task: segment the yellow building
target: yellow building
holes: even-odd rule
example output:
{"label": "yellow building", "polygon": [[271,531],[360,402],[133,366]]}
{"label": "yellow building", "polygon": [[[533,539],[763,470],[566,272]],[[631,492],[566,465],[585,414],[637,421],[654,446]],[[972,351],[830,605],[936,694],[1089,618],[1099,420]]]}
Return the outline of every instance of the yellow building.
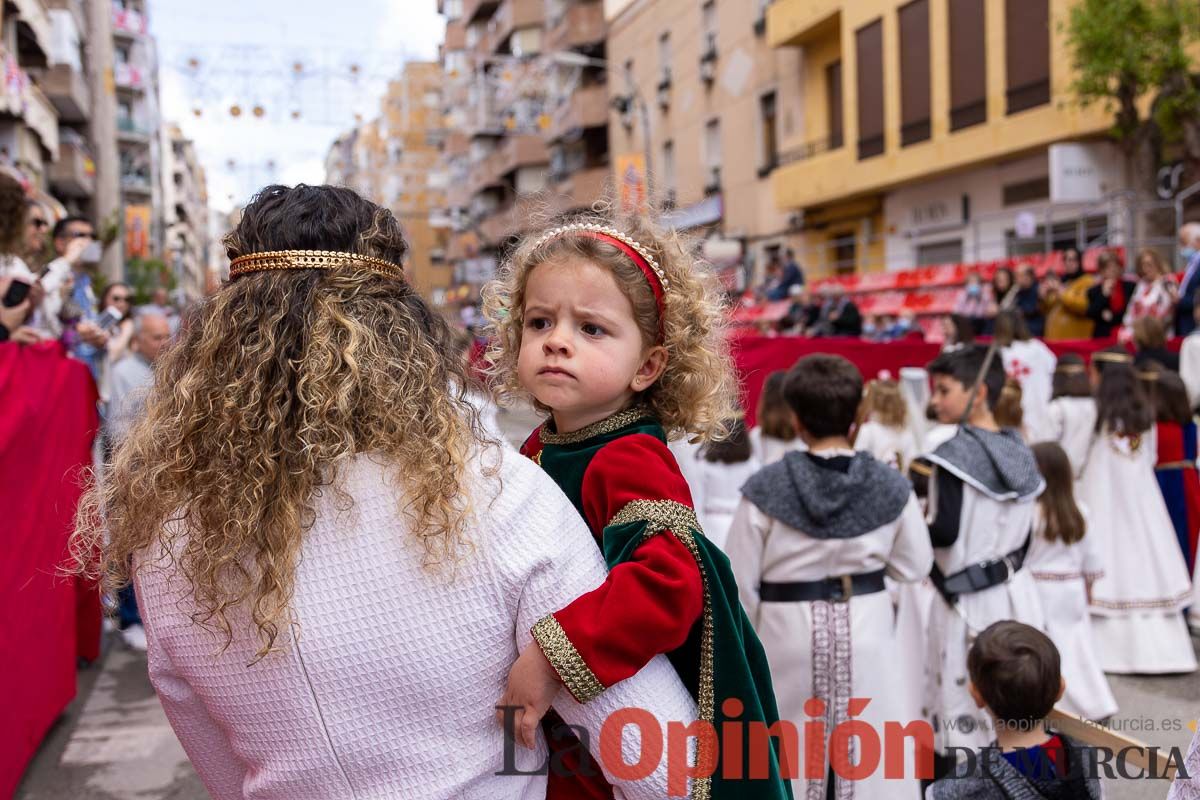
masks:
{"label": "yellow building", "polygon": [[1063,26],[1071,0],[777,0],[767,8],[767,37],[772,47],[802,54],[803,120],[784,141],[782,162],[771,178],[776,204],[801,215],[805,239],[803,259],[813,274],[911,267],[917,264],[983,260],[1067,245],[1129,241],[1115,195],[1127,186],[1120,155],[1102,138],[1112,119],[1101,107],[1081,108],[1069,93],[1072,74]]}

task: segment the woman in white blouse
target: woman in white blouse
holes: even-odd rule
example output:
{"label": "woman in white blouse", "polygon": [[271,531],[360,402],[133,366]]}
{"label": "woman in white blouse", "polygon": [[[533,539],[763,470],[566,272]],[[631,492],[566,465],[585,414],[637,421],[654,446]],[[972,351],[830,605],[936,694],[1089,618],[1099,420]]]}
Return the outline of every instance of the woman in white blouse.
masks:
{"label": "woman in white blouse", "polygon": [[[103,569],[114,584],[128,578],[130,559],[146,631],[150,675],[168,717],[211,796],[217,800],[394,798],[503,800],[546,797],[545,742],[532,751],[507,746],[495,707],[518,651],[529,644],[532,623],[603,581],[603,559],[569,501],[535,465],[487,441],[463,388],[467,385],[445,324],[418,296],[399,268],[407,247],[394,216],[345,188],[268,186],[254,199],[225,243],[232,261],[231,282],[208,301],[160,362],[145,414],[118,451],[104,486],[92,488],[81,512],[75,553],[103,550]],[[646,708],[661,723],[694,720],[695,706],[669,664],[662,658],[582,707],[562,691],[554,706],[566,722],[587,728],[595,747],[602,722],[619,707]],[[627,797],[665,797],[666,759],[642,781],[613,781]],[[630,726],[624,739],[626,764],[638,761],[638,728]],[[646,725],[646,738],[663,735]]]}

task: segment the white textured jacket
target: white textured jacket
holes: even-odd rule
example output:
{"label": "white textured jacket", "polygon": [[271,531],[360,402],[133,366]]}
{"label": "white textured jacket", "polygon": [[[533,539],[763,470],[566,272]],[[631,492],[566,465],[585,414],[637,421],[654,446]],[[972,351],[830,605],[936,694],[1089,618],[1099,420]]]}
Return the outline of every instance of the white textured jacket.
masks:
{"label": "white textured jacket", "polygon": [[[388,483],[388,471],[370,456],[358,456],[343,473],[344,487],[355,503],[346,511],[328,489],[317,499],[318,519],[307,535],[296,577],[291,624],[280,631],[283,648],[250,666],[258,643],[246,618],[234,612],[234,642],[220,653],[221,640],[192,622],[187,586],[174,571],[141,558],[136,584],[149,646],[149,673],[170,722],[214,800],[380,800],[391,798],[503,800],[546,797],[545,775],[505,775],[505,740],[494,714],[511,666],[535,621],[602,583],[606,571],[596,543],[568,500],[540,469],[512,451],[497,454],[482,457],[503,459],[499,477],[484,481],[479,464],[474,465],[477,523],[471,535],[475,551],[452,576],[422,568],[420,544],[397,510],[397,490]],[[648,710],[660,720],[664,743],[667,720],[693,721],[696,706],[664,657],[658,657],[636,676],[581,707],[563,690],[554,706],[568,723],[587,727],[596,754],[602,722],[616,709],[635,706]],[[666,797],[666,756],[646,780],[616,784],[630,798]],[[522,772],[534,771],[547,760],[541,739],[537,752],[515,747],[513,762]],[[625,763],[638,762],[638,727],[627,727],[624,739]]]}

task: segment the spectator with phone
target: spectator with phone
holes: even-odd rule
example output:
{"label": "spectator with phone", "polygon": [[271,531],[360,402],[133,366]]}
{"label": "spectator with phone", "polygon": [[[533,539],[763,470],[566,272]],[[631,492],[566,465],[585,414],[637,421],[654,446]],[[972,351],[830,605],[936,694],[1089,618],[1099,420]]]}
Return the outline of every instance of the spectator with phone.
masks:
{"label": "spectator with phone", "polygon": [[[24,324],[31,308],[31,302],[27,297],[14,305],[0,304],[0,343],[11,341],[22,344],[34,344],[42,340],[41,335],[34,329]],[[0,277],[0,297],[6,297],[10,288],[16,281],[11,277]]]}
{"label": "spectator with phone", "polygon": [[100,400],[106,404],[110,398],[110,387],[112,370],[119,361],[123,359],[130,350],[134,329],[134,322],[132,309],[133,291],[127,283],[117,282],[106,286],[100,300],[99,307],[102,311],[96,325],[110,335],[105,350],[104,365],[99,383]]}
{"label": "spectator with phone", "polygon": [[41,310],[55,335],[61,335],[70,353],[88,364],[94,376],[99,377],[108,335],[97,323],[99,312],[92,285],[94,269],[103,253],[91,222],[81,216],[67,216],[54,225],[53,232],[53,247],[57,257],[47,265],[42,281],[46,294]]}
{"label": "spectator with phone", "polygon": [[[110,396],[105,435],[108,444],[115,451],[127,435],[134,421],[142,415],[145,399],[153,383],[153,366],[171,337],[168,321],[163,315],[143,310],[134,317],[132,338],[129,351],[124,357],[114,364],[108,378]],[[146,639],[132,586],[128,585],[118,595],[118,616],[122,639],[130,648],[144,652],[146,648]],[[124,291],[129,294],[128,286]]]}

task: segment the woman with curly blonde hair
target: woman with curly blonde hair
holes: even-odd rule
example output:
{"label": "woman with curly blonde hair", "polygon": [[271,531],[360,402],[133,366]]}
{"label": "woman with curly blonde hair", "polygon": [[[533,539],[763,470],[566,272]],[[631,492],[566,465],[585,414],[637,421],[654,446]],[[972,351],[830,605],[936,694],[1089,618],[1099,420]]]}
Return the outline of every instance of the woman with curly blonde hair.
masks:
{"label": "woman with curly blonde hair", "polygon": [[[533,756],[520,755],[511,771],[496,772],[505,738],[491,716],[509,668],[535,620],[603,580],[603,564],[566,499],[538,469],[487,441],[467,397],[468,381],[446,325],[419,297],[402,272],[407,247],[395,216],[344,188],[268,186],[251,202],[226,242],[231,281],[202,305],[160,362],[144,413],[81,508],[74,549],[83,565],[97,551],[110,588],[134,580],[145,626],[150,676],[173,726],[213,798],[362,797],[525,798],[545,790]],[[664,659],[636,685],[593,708],[561,703],[563,716],[596,732],[612,704],[647,706],[664,719],[688,718],[694,707]],[[665,796],[665,776],[660,772],[624,789],[635,796]]]}
{"label": "woman with curly blonde hair", "polygon": [[[688,242],[641,219],[616,219],[593,213],[567,218],[554,228],[527,236],[485,294],[485,311],[495,330],[489,355],[502,392],[527,396],[550,418],[528,438],[521,451],[554,478],[587,522],[612,571],[602,586],[538,621],[532,631],[537,644],[524,650],[511,674],[503,704],[518,707],[521,740],[528,745],[551,700],[564,685],[579,702],[588,701],[639,672],[654,656],[667,653],[698,703],[698,716],[721,730],[724,716],[775,723],[778,713],[763,650],[740,605],[727,558],[702,534],[687,483],[666,443],[679,435],[706,442],[722,439],[735,412],[731,367],[725,346],[724,313],[710,270],[696,259]],[[752,782],[723,771],[701,779],[711,797],[785,798],[791,793],[780,777],[778,752],[770,748],[749,771],[769,776]],[[604,796],[603,778],[552,778],[548,798]],[[560,739],[554,746],[570,751],[578,744]]]}

